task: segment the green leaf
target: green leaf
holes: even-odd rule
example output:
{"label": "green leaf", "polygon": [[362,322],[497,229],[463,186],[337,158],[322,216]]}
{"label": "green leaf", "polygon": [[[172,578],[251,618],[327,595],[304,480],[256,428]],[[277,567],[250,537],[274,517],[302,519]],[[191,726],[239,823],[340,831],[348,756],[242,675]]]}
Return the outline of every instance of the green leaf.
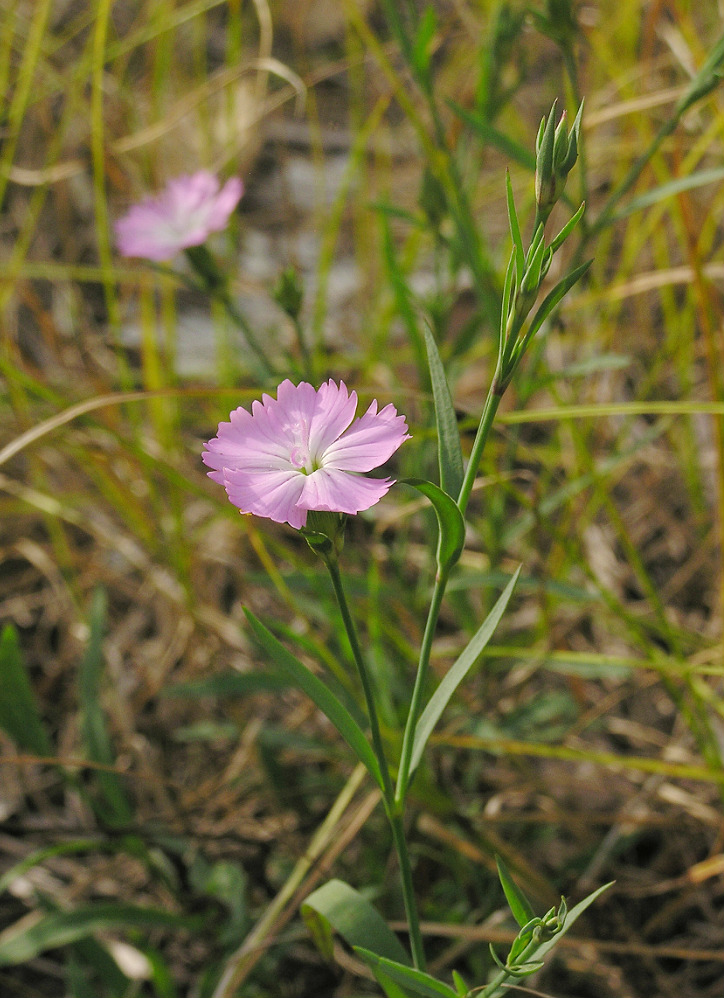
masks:
{"label": "green leaf", "polygon": [[410,966],[410,959],[403,946],[374,907],[358,892],[345,882],[335,879],[323,885],[306,898],[301,908],[302,916],[322,954],[328,958],[332,957],[332,938],[334,932],[338,933],[350,947],[364,946],[376,955],[405,966]]}
{"label": "green leaf", "polygon": [[440,683],[421,715],[416,725],[410,767],[410,777],[416,769],[428,740],[440,717],[455,691],[488,643],[507,606],[521,570],[519,567],[485,620],[462,653]]}
{"label": "green leaf", "polygon": [[[82,718],[82,733],[89,759],[94,762],[109,766],[115,765],[116,758],[100,699],[100,691],[104,660],[102,645],[107,609],[107,601],[104,591],[98,587],[93,596],[90,615],[90,634],[87,648],[79,669],[79,695]],[[133,816],[133,810],[126,795],[121,779],[116,772],[97,770],[92,777],[101,791],[102,798],[93,803],[101,819],[111,825],[120,826],[129,824]]]}
{"label": "green leaf", "polygon": [[435,408],[438,443],[438,452],[441,488],[449,495],[455,497],[459,494],[464,474],[462,451],[456,415],[444,369],[434,337],[427,326],[423,326],[429,368]]}
{"label": "green leaf", "polygon": [[512,913],[518,925],[522,928],[535,918],[535,913],[527,897],[514,881],[506,865],[500,856],[495,855],[499,878]]}
{"label": "green leaf", "polygon": [[419,77],[424,80],[429,80],[430,59],[432,51],[432,43],[437,26],[437,20],[434,6],[430,5],[423,11],[412,46],[412,63]]}
{"label": "green leaf", "polygon": [[456,563],[464,545],[465,535],[465,526],[463,517],[455,500],[435,484],[421,479],[401,479],[402,483],[410,485],[426,496],[431,502],[438,518],[439,532],[437,555],[438,572],[446,572]]}
{"label": "green leaf", "polygon": [[33,959],[44,951],[73,943],[99,932],[122,928],[159,929],[200,929],[205,919],[198,917],[193,918],[172,914],[164,910],[113,903],[95,903],[72,911],[62,911],[22,918],[0,934],[0,966],[16,965]]}
{"label": "green leaf", "polygon": [[585,211],[586,205],[583,201],[577,210],[554,238],[551,242],[548,248],[551,254],[555,253],[560,247],[579,222]]}
{"label": "green leaf", "polygon": [[525,268],[525,255],[513,193],[509,171],[506,171],[506,188],[509,225],[516,256],[516,267],[519,278],[522,278]]}
{"label": "green leaf", "polygon": [[537,311],[532,321],[520,348],[520,355],[524,352],[530,340],[553,310],[567,293],[586,272],[589,268],[592,261],[590,260],[576,268],[564,277],[559,283],[546,297]]}
{"label": "green leaf", "polygon": [[458,998],[457,992],[447,985],[428,974],[422,971],[380,956],[366,948],[359,946],[354,946],[355,951],[374,972],[381,970],[386,975],[409,991],[424,998]]}
{"label": "green leaf", "polygon": [[14,627],[8,624],[4,628],[0,637],[0,726],[13,740],[20,749],[45,757],[54,753],[38,710],[19,644],[18,636]]}
{"label": "green leaf", "polygon": [[470,990],[467,984],[459,973],[453,969],[452,972],[453,981],[457,990],[458,998],[466,998]]}
{"label": "green leaf", "polygon": [[346,708],[320,679],[280,643],[276,638],[246,607],[244,611],[257,641],[270,656],[277,667],[288,676],[292,683],[309,697],[333,724],[354,752],[358,759],[364,764],[379,787],[384,788],[378,761],[367,739]]}

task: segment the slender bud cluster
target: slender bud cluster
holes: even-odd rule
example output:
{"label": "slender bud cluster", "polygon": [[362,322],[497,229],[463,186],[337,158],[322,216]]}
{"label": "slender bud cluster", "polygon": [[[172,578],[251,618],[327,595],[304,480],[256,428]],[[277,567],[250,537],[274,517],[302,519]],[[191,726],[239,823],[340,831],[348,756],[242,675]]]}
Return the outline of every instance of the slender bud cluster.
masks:
{"label": "slender bud cluster", "polygon": [[578,149],[583,103],[579,109],[570,132],[566,131],[567,117],[564,110],[556,126],[555,121],[556,103],[554,102],[550,114],[542,119],[536,141],[536,165],[535,190],[538,213],[538,220],[545,224],[554,206],[563,193],[568,175],[578,158]]}
{"label": "slender bud cluster", "polygon": [[505,281],[499,341],[499,356],[494,389],[497,395],[503,394],[531,339],[564,296],[583,274],[590,264],[583,264],[564,276],[547,296],[530,319],[529,315],[534,308],[554,255],[582,218],[585,208],[583,204],[548,244],[545,237],[545,224],[554,206],[563,194],[567,177],[578,158],[582,104],[569,133],[566,128],[565,112],[555,125],[555,102],[549,115],[542,120],[536,143],[536,170],[535,187],[537,207],[533,236],[528,249],[524,247],[509,177],[507,184],[509,221],[513,247]]}

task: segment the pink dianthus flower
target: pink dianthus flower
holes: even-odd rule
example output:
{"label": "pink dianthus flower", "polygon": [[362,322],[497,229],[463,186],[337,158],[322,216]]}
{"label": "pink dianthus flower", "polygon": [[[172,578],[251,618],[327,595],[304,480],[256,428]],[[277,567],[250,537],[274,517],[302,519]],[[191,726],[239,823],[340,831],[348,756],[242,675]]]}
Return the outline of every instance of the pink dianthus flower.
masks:
{"label": "pink dianthus flower", "polygon": [[218,178],[211,172],[203,170],[191,175],[179,177],[169,182],[163,192],[131,208],[127,214],[116,222],[115,229],[118,247],[122,255],[129,257],[140,257],[159,262],[169,260],[180,250],[202,244],[212,232],[219,231],[225,227],[244,191],[241,178],[232,177],[221,188]]}
{"label": "pink dianthus flower", "polygon": [[360,475],[382,465],[409,436],[405,419],[390,403],[378,412],[376,401],[356,420],[357,394],[330,380],[316,390],[306,381],[296,385],[287,379],[279,385],[276,399],[264,394],[261,402],[253,401],[251,413],[241,406],[230,414],[230,422],[221,422],[216,436],[207,443],[202,461],[213,469],[208,476],[224,486],[231,502],[244,513],[251,513],[299,528],[306,526],[308,510],[355,514],[372,506],[384,496],[394,482],[390,479],[369,479]]}

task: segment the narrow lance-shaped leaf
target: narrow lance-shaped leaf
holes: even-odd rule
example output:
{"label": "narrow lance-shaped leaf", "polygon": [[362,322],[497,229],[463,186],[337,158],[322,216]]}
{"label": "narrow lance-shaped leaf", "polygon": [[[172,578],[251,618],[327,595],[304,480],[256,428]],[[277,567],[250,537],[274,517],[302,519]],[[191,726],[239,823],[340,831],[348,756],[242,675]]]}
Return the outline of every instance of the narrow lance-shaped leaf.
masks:
{"label": "narrow lance-shaped leaf", "polygon": [[418,720],[415,731],[410,768],[410,776],[415,771],[429,738],[444,710],[456,690],[490,640],[510,600],[521,569],[519,567],[485,620],[462,653],[440,683]]}
{"label": "narrow lance-shaped leaf", "polygon": [[434,337],[427,326],[423,327],[435,409],[438,440],[438,451],[441,487],[449,496],[458,496],[464,473],[462,452],[456,414],[443,366]]}
{"label": "narrow lance-shaped leaf", "polygon": [[52,755],[51,745],[38,710],[20,647],[17,633],[13,625],[6,625],[0,637],[0,726],[13,740],[19,748],[44,756]]}
{"label": "narrow lance-shaped leaf", "polygon": [[521,928],[528,924],[535,917],[535,913],[527,897],[514,881],[506,865],[500,856],[496,856],[496,861],[499,878],[512,913],[516,921]]}
{"label": "narrow lance-shaped leaf", "polygon": [[581,219],[585,211],[586,203],[582,202],[578,209],[551,242],[548,248],[551,255],[557,251]]}
{"label": "narrow lance-shaped leaf", "polygon": [[590,267],[592,261],[589,260],[576,268],[565,277],[546,297],[537,311],[532,321],[520,348],[520,355],[522,355],[530,340],[553,310],[568,292]]}
{"label": "narrow lance-shaped leaf", "polygon": [[355,951],[374,972],[380,971],[405,988],[405,991],[426,998],[458,998],[458,994],[454,989],[425,972],[380,956],[364,947],[354,946]]}
{"label": "narrow lance-shaped leaf", "polygon": [[439,533],[437,554],[438,572],[446,572],[456,563],[464,546],[465,534],[464,519],[456,502],[445,492],[433,483],[420,479],[402,479],[402,484],[407,484],[415,488],[427,497],[433,505],[438,519]]}
{"label": "narrow lance-shaped leaf", "polygon": [[509,225],[516,256],[517,273],[522,275],[525,268],[525,255],[513,193],[509,170],[506,172],[506,188]]}
{"label": "narrow lance-shaped leaf", "polygon": [[[87,752],[92,761],[108,766],[114,765],[116,760],[115,751],[108,728],[106,716],[101,703],[101,681],[104,664],[102,644],[107,612],[107,599],[103,589],[97,588],[93,596],[90,614],[90,633],[87,648],[79,669],[79,696],[82,714],[82,730]],[[100,769],[94,773],[94,780],[103,796],[93,803],[102,819],[114,825],[126,825],[132,821],[133,811],[120,777],[117,773]]]}
{"label": "narrow lance-shaped leaf", "polygon": [[280,643],[276,637],[246,608],[245,613],[255,637],[264,650],[268,653],[278,668],[289,677],[293,684],[310,698],[332,723],[348,744],[358,758],[366,767],[377,784],[382,788],[383,784],[378,762],[367,739],[347,709],[320,679]]}

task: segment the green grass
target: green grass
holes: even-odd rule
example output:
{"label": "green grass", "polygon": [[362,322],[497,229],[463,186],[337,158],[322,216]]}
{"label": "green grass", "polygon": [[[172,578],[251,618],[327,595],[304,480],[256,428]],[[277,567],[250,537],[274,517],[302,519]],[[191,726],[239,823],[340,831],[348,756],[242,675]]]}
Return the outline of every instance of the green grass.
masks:
{"label": "green grass", "polygon": [[[247,190],[231,232],[214,241],[242,309],[271,289],[272,282],[239,268],[239,251],[257,231],[279,235],[271,267],[301,266],[307,293],[302,317],[318,380],[333,377],[408,414],[413,435],[393,469],[398,477],[436,474],[434,426],[421,327],[430,324],[446,366],[468,454],[495,362],[494,319],[510,250],[504,180],[508,168],[526,238],[536,210],[525,157],[554,98],[572,114],[585,95],[584,152],[566,190],[574,210],[585,192],[587,226],[565,246],[565,264],[593,256],[591,270],[528,351],[496,419],[468,511],[470,542],[451,580],[430,662],[441,679],[521,562],[522,582],[493,641],[443,716],[412,790],[409,833],[422,920],[433,970],[483,984],[492,967],[486,942],[510,939],[493,857],[499,852],[541,910],[616,878],[617,886],[590,908],[535,987],[559,995],[717,995],[720,859],[724,485],[721,188],[722,89],[712,89],[654,146],[722,29],[713,6],[676,1],[674,17],[634,0],[585,6],[571,57],[532,20],[506,38],[504,4],[439,3],[430,94],[414,83],[390,21],[346,0],[338,29],[310,39],[294,4],[105,2],[86,9],[5,0],[0,41],[0,198],[4,206],[0,246],[0,526],[2,622],[14,625],[50,755],[38,762],[12,731],[0,744],[6,830],[1,841],[4,926],[34,911],[39,923],[19,943],[0,933],[0,987],[9,995],[85,997],[211,995],[217,975],[240,952],[244,996],[371,995],[374,987],[321,960],[297,916],[301,897],[334,876],[364,890],[392,922],[405,916],[377,794],[306,697],[277,686],[245,623],[246,605],[307,665],[328,675],[351,710],[362,702],[331,589],[306,546],[291,530],[239,515],[203,474],[200,447],[233,406],[249,403],[262,390],[221,316],[178,280],[114,253],[111,221],[172,176],[202,167],[243,174]],[[343,556],[346,583],[381,697],[382,736],[395,759],[434,574],[434,517],[411,490],[398,486],[380,506],[351,522]],[[179,377],[180,319],[192,309],[207,310],[212,376]],[[253,671],[258,692],[168,696],[185,685]],[[318,167],[315,208],[304,212],[289,179],[299,158]],[[277,310],[258,334],[300,363],[293,330]],[[138,979],[110,943],[122,939],[145,957]],[[354,268],[355,284],[342,307],[336,299],[339,261]],[[318,197],[342,147],[341,182],[327,203]],[[627,178],[646,149],[653,153],[629,189]],[[305,111],[294,116],[300,81],[307,90]],[[136,320],[139,343],[130,346],[123,329]]]}

